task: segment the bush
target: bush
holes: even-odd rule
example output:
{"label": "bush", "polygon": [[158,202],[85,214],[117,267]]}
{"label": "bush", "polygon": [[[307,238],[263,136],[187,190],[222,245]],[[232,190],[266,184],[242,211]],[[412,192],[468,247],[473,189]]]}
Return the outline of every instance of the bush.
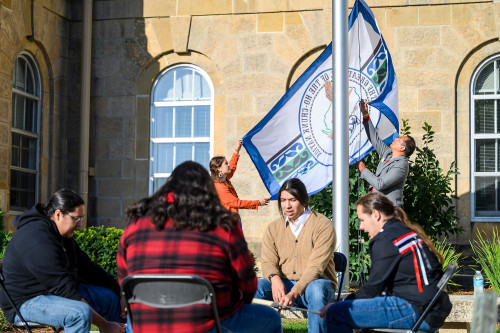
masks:
{"label": "bush", "polygon": [[4,231],[5,229],[5,212],[4,210],[0,208],[0,231]]}
{"label": "bush", "polygon": [[[445,174],[441,168],[434,152],[428,145],[433,141],[434,133],[430,125],[424,123],[423,147],[417,147],[414,161],[410,160],[409,172],[404,191],[404,208],[411,220],[420,224],[430,238],[434,240],[441,235],[458,234],[464,230],[457,226],[458,218],[455,214],[455,208],[452,200],[457,198],[453,193],[451,186],[452,176],[459,173],[454,162]],[[368,243],[368,236],[359,230],[359,222],[357,218],[355,203],[358,198],[366,194],[369,188],[369,184],[358,176],[358,168],[352,164],[349,169],[349,263],[351,282],[362,282],[368,277],[370,262]],[[330,185],[311,197],[311,208],[332,219],[332,190]],[[369,170],[376,170],[379,160],[378,154],[374,150],[363,160]],[[402,135],[410,135],[410,130],[407,120],[403,120]]]}
{"label": "bush", "polygon": [[[349,167],[349,259],[349,270],[350,280],[360,282],[364,281],[368,275],[371,262],[369,255],[368,241],[369,239],[366,233],[360,231],[357,216],[355,203],[357,199],[367,193],[369,186],[365,181],[360,179],[358,173],[357,166],[353,165]],[[332,187],[328,186],[320,192],[310,197],[311,208],[332,219]],[[375,153],[370,153],[364,160],[367,167],[374,170],[378,164],[379,156]]]}
{"label": "bush", "polygon": [[87,253],[91,260],[99,265],[116,279],[117,275],[116,257],[119,243],[123,230],[114,228],[106,228],[102,227],[90,227],[79,230],[75,233],[74,238],[83,251]]}
{"label": "bush", "polygon": [[4,257],[6,247],[8,243],[11,239],[12,238],[12,234],[13,233],[9,232],[0,231],[0,259],[3,259]]}
{"label": "bush", "polygon": [[[453,176],[459,173],[454,161],[450,164],[449,170],[445,173],[441,167],[433,150],[428,145],[433,142],[435,132],[432,130],[432,126],[425,122],[422,128],[425,132],[422,138],[423,145],[416,148],[416,155],[414,159],[409,161],[409,173],[404,190],[404,209],[411,221],[416,222],[422,226],[426,233],[431,239],[435,240],[440,237],[463,232],[463,228],[457,226],[458,218],[453,201],[458,199],[451,187]],[[408,125],[408,120],[403,120],[403,127],[401,131],[402,135],[410,135],[410,129]]]}
{"label": "bush", "polygon": [[[452,277],[459,273],[463,267],[463,265],[460,265],[459,263],[462,253],[457,253],[454,247],[450,244],[446,242],[446,238],[442,241],[438,241],[434,242],[435,247],[438,252],[442,255],[444,260],[442,268],[444,272],[448,265],[456,263],[459,264],[457,271],[452,275]],[[449,286],[454,286],[456,287],[461,286],[455,283],[450,279],[448,283]]]}

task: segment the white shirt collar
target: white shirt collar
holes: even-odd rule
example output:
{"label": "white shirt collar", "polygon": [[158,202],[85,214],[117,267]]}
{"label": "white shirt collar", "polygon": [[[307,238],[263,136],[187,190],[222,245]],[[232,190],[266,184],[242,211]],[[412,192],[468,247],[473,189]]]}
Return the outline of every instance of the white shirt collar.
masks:
{"label": "white shirt collar", "polygon": [[288,223],[292,232],[297,239],[298,237],[300,232],[304,226],[307,220],[311,214],[312,213],[310,208],[307,208],[295,221],[295,223],[292,223],[287,216],[285,220],[285,228],[287,224]]}

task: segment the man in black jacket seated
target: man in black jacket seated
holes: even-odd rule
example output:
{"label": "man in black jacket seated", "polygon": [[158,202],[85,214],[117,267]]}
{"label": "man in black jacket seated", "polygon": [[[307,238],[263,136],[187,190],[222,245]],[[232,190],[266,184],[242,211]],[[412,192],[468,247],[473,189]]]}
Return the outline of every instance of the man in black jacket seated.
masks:
{"label": "man in black jacket seated", "polygon": [[[74,232],[79,228],[84,217],[84,201],[76,192],[63,188],[54,194],[47,205],[39,204],[15,218],[14,226],[18,229],[7,246],[3,262],[3,273],[5,280],[5,286],[23,316],[26,320],[63,328],[66,333],[77,332],[89,332],[92,322],[103,332],[125,332],[124,325],[120,323],[123,312],[120,303],[119,286],[115,279],[93,262],[79,247],[73,237]],[[19,320],[4,294],[0,293],[0,305],[9,323]]]}

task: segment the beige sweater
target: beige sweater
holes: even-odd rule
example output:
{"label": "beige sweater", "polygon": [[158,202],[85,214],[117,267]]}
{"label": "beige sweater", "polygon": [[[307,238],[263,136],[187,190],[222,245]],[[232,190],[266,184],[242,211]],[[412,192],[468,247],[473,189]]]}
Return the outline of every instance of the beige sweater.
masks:
{"label": "beige sweater", "polygon": [[336,242],[336,237],[333,223],[323,215],[314,211],[307,220],[297,239],[296,239],[287,222],[286,227],[283,219],[279,219],[272,222],[268,227],[264,236],[261,255],[262,259],[262,269],[264,278],[268,278],[269,274],[277,274],[281,277],[290,280],[298,281],[292,289],[302,295],[305,289],[310,282],[323,276],[330,280],[335,291],[337,283],[334,261],[334,249]]}

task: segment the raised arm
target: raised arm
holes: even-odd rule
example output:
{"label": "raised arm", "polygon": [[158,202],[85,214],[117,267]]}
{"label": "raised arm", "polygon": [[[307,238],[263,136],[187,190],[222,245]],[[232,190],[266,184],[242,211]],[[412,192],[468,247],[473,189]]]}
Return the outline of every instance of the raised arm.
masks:
{"label": "raised arm", "polygon": [[369,140],[381,157],[391,148],[387,146],[379,136],[372,123],[368,113],[368,106],[365,102],[360,102],[360,110],[363,116],[363,125],[365,129],[366,134]]}

